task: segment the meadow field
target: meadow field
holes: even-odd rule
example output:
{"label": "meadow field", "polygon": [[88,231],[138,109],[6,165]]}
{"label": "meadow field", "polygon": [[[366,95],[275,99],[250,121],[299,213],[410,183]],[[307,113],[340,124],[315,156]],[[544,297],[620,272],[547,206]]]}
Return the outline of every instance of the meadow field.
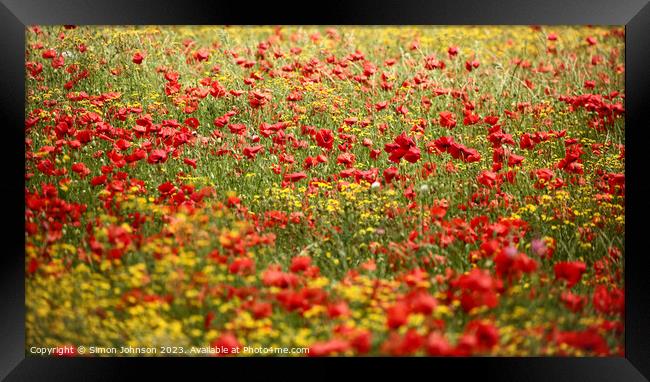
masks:
{"label": "meadow field", "polygon": [[[259,349],[231,355],[344,356],[624,356],[625,104],[624,28],[591,26],[411,27],[30,26],[26,29],[25,204],[26,347],[157,347],[157,355],[207,355],[190,349]],[[267,349],[303,349],[283,355]]]}

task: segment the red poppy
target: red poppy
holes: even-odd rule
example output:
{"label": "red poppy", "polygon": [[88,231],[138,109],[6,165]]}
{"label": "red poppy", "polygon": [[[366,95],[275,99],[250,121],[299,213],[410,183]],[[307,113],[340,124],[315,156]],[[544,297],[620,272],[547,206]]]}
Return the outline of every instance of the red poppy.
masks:
{"label": "red poppy", "polygon": [[252,305],[251,310],[254,318],[259,319],[260,319],[271,316],[273,308],[271,303],[265,302],[256,302]]}
{"label": "red poppy", "polygon": [[167,158],[167,153],[165,150],[159,149],[153,149],[147,158],[147,162],[151,164],[158,164],[166,162]]}
{"label": "red poppy", "polygon": [[491,171],[489,171],[485,170],[481,172],[477,178],[477,181],[481,184],[489,188],[493,188],[497,182],[497,174]]}
{"label": "red poppy", "polygon": [[425,58],[425,69],[429,70],[438,69],[444,69],[446,64],[442,61],[437,59],[435,55],[431,55],[426,57]]}
{"label": "red poppy", "polygon": [[351,341],[350,340],[350,345],[356,350],[358,354],[364,354],[368,353],[371,349],[372,345],[372,332],[365,330],[359,330],[353,337]]}
{"label": "red poppy", "polygon": [[91,185],[93,186],[97,186],[105,184],[107,180],[107,176],[105,175],[99,175],[101,176],[96,176],[91,179]]}
{"label": "red poppy", "polygon": [[344,301],[339,301],[339,302],[332,304],[331,303],[328,307],[328,315],[330,318],[347,317],[350,315],[350,310],[348,304]]}
{"label": "red poppy", "polygon": [[471,60],[473,61],[467,61],[465,62],[465,66],[466,70],[470,72],[474,69],[478,68],[480,64],[479,61],[475,60]]}
{"label": "red poppy", "polygon": [[439,122],[442,127],[451,128],[455,127],[457,124],[454,114],[448,111],[444,111],[439,113],[440,118]]}
{"label": "red poppy", "polygon": [[422,336],[414,329],[410,329],[402,336],[395,332],[391,333],[386,341],[382,346],[382,350],[385,352],[395,356],[403,356],[412,354],[418,351],[424,344],[425,338]]}
{"label": "red poppy", "polygon": [[619,314],[623,315],[625,311],[625,299],[623,291],[617,288],[613,288],[610,292],[604,285],[598,285],[594,292],[592,302],[595,309],[600,312],[606,314]]}
{"label": "red poppy", "polygon": [[497,328],[492,323],[485,321],[480,321],[476,320],[471,322],[467,325],[464,335],[473,335],[476,339],[476,349],[480,351],[489,351],[497,345],[499,341],[499,334]]}
{"label": "red poppy", "polygon": [[144,57],[140,52],[136,52],[133,56],[132,60],[133,62],[134,63],[139,65],[140,64],[141,64],[144,58]]}
{"label": "red poppy", "polygon": [[350,343],[347,341],[339,339],[334,339],[324,342],[318,342],[311,345],[309,352],[309,356],[314,357],[324,356],[345,353],[350,347]]}
{"label": "red poppy", "polygon": [[84,163],[76,163],[72,165],[72,169],[75,173],[79,174],[82,179],[89,175],[91,171],[88,168]]}
{"label": "red poppy", "polygon": [[42,58],[47,59],[51,59],[55,58],[57,53],[56,52],[54,49],[46,49],[42,54]]}
{"label": "red poppy", "polygon": [[247,128],[245,124],[229,124],[228,127],[231,133],[238,135],[244,135],[245,131],[246,133],[246,128]]}
{"label": "red poppy", "polygon": [[297,182],[307,177],[307,175],[303,172],[298,172],[294,173],[286,174],[284,177],[285,182],[286,181],[293,182]]}
{"label": "red poppy", "polygon": [[235,258],[228,268],[230,273],[234,274],[245,275],[249,275],[254,273],[255,267],[255,263],[253,259],[246,257]]}
{"label": "red poppy", "polygon": [[332,149],[334,140],[334,137],[332,131],[327,129],[321,129],[315,134],[315,138],[318,146],[324,148],[328,150]]}
{"label": "red poppy", "polygon": [[290,271],[295,273],[300,272],[307,270],[311,263],[311,258],[307,256],[297,256],[292,259],[292,260],[290,268]]}
{"label": "red poppy", "polygon": [[255,156],[265,148],[261,145],[254,145],[256,146],[251,146],[243,148],[243,153],[246,157],[251,159],[256,157]]}
{"label": "red poppy", "polygon": [[175,189],[175,186],[170,182],[165,182],[158,186],[158,191],[162,194],[168,194],[173,190]]}
{"label": "red poppy", "polygon": [[349,168],[353,165],[356,159],[355,155],[351,153],[347,152],[344,153],[340,154],[339,154],[337,158],[337,162],[338,164],[342,164],[348,167]]}
{"label": "red poppy", "polygon": [[473,125],[478,123],[481,121],[481,117],[477,114],[473,114],[471,111],[466,109],[463,113],[464,115],[463,124],[466,125]]}
{"label": "red poppy", "polygon": [[571,262],[559,262],[554,265],[554,271],[556,279],[566,280],[567,286],[570,288],[579,282],[583,275],[586,271],[586,264],[581,261],[575,261]]}
{"label": "red poppy", "polygon": [[185,164],[187,164],[193,168],[196,169],[197,165],[197,161],[196,159],[184,158],[183,160]]}
{"label": "red poppy", "polygon": [[412,137],[407,136],[405,132],[396,137],[393,143],[386,144],[384,150],[391,155],[389,155],[389,160],[398,164],[402,158],[411,163],[417,162],[420,158],[420,151]]}
{"label": "red poppy", "polygon": [[436,299],[431,295],[427,293],[422,291],[418,291],[408,296],[407,299],[411,312],[418,313],[426,315],[430,315],[433,311],[437,305]]}
{"label": "red poppy", "polygon": [[572,347],[578,348],[601,356],[609,354],[609,348],[604,338],[594,329],[588,329],[583,331],[573,331],[561,332],[556,335],[556,344],[566,344]]}
{"label": "red poppy", "polygon": [[455,143],[453,137],[445,136],[444,136],[437,139],[433,142],[435,148],[442,152],[446,152],[449,148],[453,144]]}
{"label": "red poppy", "polygon": [[263,106],[269,101],[272,99],[272,95],[269,93],[267,93],[255,90],[256,91],[251,91],[249,94],[249,103],[252,108],[258,108]]}
{"label": "red poppy", "polygon": [[376,111],[380,111],[386,109],[388,105],[388,102],[386,101],[381,101],[375,104],[375,109]]}
{"label": "red poppy", "polygon": [[506,278],[509,282],[515,280],[525,273],[531,273],[537,269],[538,265],[536,261],[530,258],[525,253],[519,253],[514,247],[510,247],[501,250],[494,258],[497,276]]}
{"label": "red poppy", "polygon": [[404,302],[398,302],[393,305],[387,309],[386,313],[387,317],[387,325],[389,329],[394,329],[406,324],[408,318],[409,312],[408,305]]}
{"label": "red poppy", "polygon": [[203,47],[195,52],[193,56],[197,61],[202,62],[200,61],[205,61],[209,59],[209,51]]}
{"label": "red poppy", "polygon": [[508,165],[511,166],[515,166],[520,165],[525,158],[522,156],[514,154],[511,153],[508,158]]}
{"label": "red poppy", "polygon": [[241,346],[237,338],[231,333],[225,333],[216,339],[211,343],[211,347],[216,349],[214,355],[219,356],[223,356],[236,355],[240,350]]}
{"label": "red poppy", "polygon": [[454,142],[447,150],[450,155],[455,159],[461,159],[462,161],[470,163],[480,161],[481,157],[477,150],[472,148],[469,148],[463,145]]}
{"label": "red poppy", "polygon": [[462,275],[451,284],[459,287],[461,289],[460,300],[462,308],[467,312],[476,307],[485,306],[492,308],[496,307],[499,300],[497,292],[499,286],[496,280],[494,280],[488,271],[474,268],[467,274]]}
{"label": "red poppy", "polygon": [[398,169],[394,167],[390,167],[383,171],[384,178],[386,182],[386,183],[390,183],[397,175],[398,173]]}
{"label": "red poppy", "polygon": [[561,295],[561,300],[568,309],[574,312],[580,312],[583,308],[586,302],[586,298],[575,294],[569,291],[564,291]]}
{"label": "red poppy", "polygon": [[452,348],[444,337],[440,334],[436,332],[432,332],[426,339],[424,346],[426,350],[428,355],[433,356],[446,356],[452,354]]}

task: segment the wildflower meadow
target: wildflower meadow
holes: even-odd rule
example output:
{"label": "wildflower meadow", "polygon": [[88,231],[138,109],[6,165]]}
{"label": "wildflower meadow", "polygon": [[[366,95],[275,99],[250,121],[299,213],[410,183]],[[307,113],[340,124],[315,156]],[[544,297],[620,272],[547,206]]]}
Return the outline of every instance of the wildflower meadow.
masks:
{"label": "wildflower meadow", "polygon": [[[624,28],[615,26],[419,26],[415,27],[80,26],[28,26],[25,51],[25,223],[26,349],[72,347],[71,356],[148,355],[144,348],[156,348],[155,355],[186,356],[624,356],[625,104]],[[131,349],[112,353],[95,349]]]}

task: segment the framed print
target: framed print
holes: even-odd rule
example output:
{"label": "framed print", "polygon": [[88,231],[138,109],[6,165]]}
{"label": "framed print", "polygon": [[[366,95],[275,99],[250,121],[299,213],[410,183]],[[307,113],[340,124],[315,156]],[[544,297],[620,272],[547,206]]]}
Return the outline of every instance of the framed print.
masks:
{"label": "framed print", "polygon": [[2,371],[7,380],[124,378],[142,363],[155,362],[160,372],[179,372],[178,364],[203,365],[247,379],[254,372],[281,377],[337,372],[341,363],[363,374],[401,375],[405,369],[427,372],[474,373],[499,380],[646,380],[650,372],[650,327],[644,247],[647,183],[644,165],[650,6],[642,2],[499,3],[457,2],[422,4],[328,5],[326,11],[295,16],[269,5],[269,13],[240,4],[81,2],[3,1],[2,111],[5,122],[3,201],[6,207],[3,336]]}

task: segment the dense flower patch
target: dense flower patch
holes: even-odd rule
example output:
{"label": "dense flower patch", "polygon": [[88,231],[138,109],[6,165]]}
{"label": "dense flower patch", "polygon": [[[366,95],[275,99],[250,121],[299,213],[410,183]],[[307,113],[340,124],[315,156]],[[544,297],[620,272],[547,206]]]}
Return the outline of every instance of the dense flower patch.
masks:
{"label": "dense flower patch", "polygon": [[118,27],[32,26],[26,30],[25,198],[27,346],[148,346],[307,347],[310,355],[421,355],[444,356],[495,355],[623,355],[624,330],[624,30],[616,27],[438,27],[364,28]]}

